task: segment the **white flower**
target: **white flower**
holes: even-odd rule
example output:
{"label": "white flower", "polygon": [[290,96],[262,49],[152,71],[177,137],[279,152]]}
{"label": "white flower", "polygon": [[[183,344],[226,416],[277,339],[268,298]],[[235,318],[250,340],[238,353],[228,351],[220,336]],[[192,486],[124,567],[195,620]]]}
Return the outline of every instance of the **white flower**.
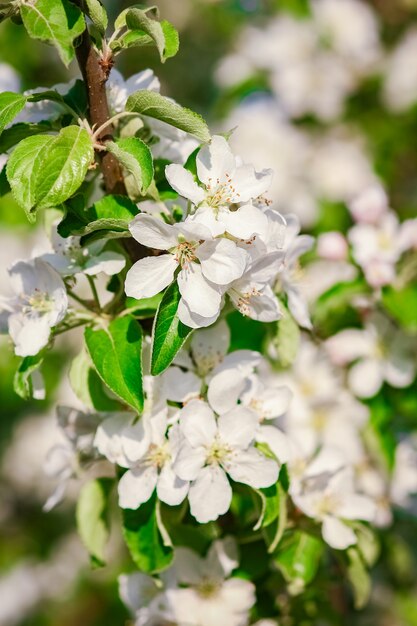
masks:
{"label": "white flower", "polygon": [[371,224],[378,224],[379,220],[387,213],[389,206],[388,198],[384,188],[378,185],[366,189],[349,204],[349,209],[353,217],[356,222]]}
{"label": "white flower", "polygon": [[352,246],[352,253],[355,260],[363,269],[368,282],[374,287],[379,287],[383,285],[392,283],[395,278],[395,266],[406,246],[406,238],[401,236],[402,228],[399,223],[396,215],[392,212],[387,212],[376,224],[358,223],[348,232],[348,238]]}
{"label": "white flower", "polygon": [[327,340],[325,345],[332,361],[338,365],[342,365],[354,362],[348,373],[349,386],[357,396],[365,398],[374,396],[380,389],[384,381],[394,387],[403,388],[411,384],[415,375],[415,363],[410,350],[410,341],[403,333],[392,328],[386,319],[375,315],[369,321],[364,329],[346,329]]}
{"label": "white flower", "polygon": [[127,274],[125,286],[126,294],[138,299],[153,296],[161,291],[173,281],[175,272],[179,269],[176,279],[182,297],[178,310],[180,320],[186,323],[184,309],[198,316],[216,319],[220,311],[222,294],[226,285],[242,275],[246,266],[247,256],[245,251],[237,247],[235,243],[225,238],[213,239],[207,229],[199,224],[187,222],[170,225],[148,215],[140,214],[130,223],[130,230],[134,238],[145,246],[162,250],[168,250],[170,254],[144,258],[135,263]]}
{"label": "white flower", "polygon": [[271,252],[252,262],[242,276],[228,287],[227,293],[231,301],[238,311],[244,315],[256,320],[264,322],[268,322],[275,321],[281,318],[282,314],[278,300],[271,286],[282,267],[282,254]]}
{"label": "white flower", "polygon": [[312,486],[300,494],[293,496],[295,504],[307,515],[321,522],[323,539],[333,548],[342,550],[358,542],[355,533],[343,520],[356,520],[373,521],[376,511],[375,503],[366,496],[355,493],[354,488],[352,471],[347,468],[339,471],[332,476],[327,481],[325,477],[317,480],[312,480]]}
{"label": "white flower", "polygon": [[145,415],[134,425],[126,425],[126,417],[122,420],[118,417],[109,419],[101,425],[97,432],[95,444],[99,451],[111,461],[129,469],[120,480],[118,485],[119,503],[122,508],[136,509],[151,497],[155,489],[160,500],[172,506],[181,503],[187,495],[188,489],[188,482],[182,480],[175,475],[172,469],[172,462],[178,448],[178,427],[173,425],[166,436],[168,425],[168,408],[155,409],[151,415]]}
{"label": "white flower", "polygon": [[208,404],[199,400],[191,400],[179,414],[179,423],[183,438],[178,455],[174,463],[174,471],[184,480],[192,481],[189,494],[191,512],[198,522],[204,523],[215,519],[228,511],[232,497],[232,489],[227,478],[226,473],[235,481],[244,483],[256,488],[267,487],[276,482],[278,475],[278,466],[275,461],[267,458],[253,446],[258,425],[258,416],[252,411],[243,407],[237,407],[219,417],[217,421],[212,410]]}
{"label": "white flower", "polygon": [[124,268],[126,261],[123,255],[112,251],[102,251],[106,244],[106,240],[98,240],[82,246],[80,242],[80,237],[72,236],[65,238],[61,237],[54,227],[51,238],[54,252],[48,252],[41,255],[40,258],[48,263],[63,276],[70,276],[81,272],[88,275],[93,276],[103,272],[108,275],[118,274]]}
{"label": "white flower", "polygon": [[243,626],[247,625],[249,609],[255,604],[255,588],[252,582],[239,578],[230,577],[233,570],[238,566],[237,549],[235,541],[231,536],[224,539],[216,541],[212,544],[205,558],[201,557],[194,552],[187,548],[177,548],[173,567],[178,583],[187,588],[168,589],[167,594],[171,602],[176,624],[191,624],[195,626],[217,626],[222,623],[232,626]]}
{"label": "white flower", "polygon": [[[267,232],[267,220],[260,210],[248,203],[266,192],[270,184],[272,176],[271,170],[264,170],[258,173],[254,170],[253,166],[239,163],[238,159],[233,155],[225,138],[220,136],[213,136],[209,144],[200,149],[196,159],[198,183],[190,172],[180,165],[174,164],[166,166],[166,177],[172,188],[182,196],[188,199],[193,205],[201,207],[193,217],[197,221],[207,226],[214,236],[227,232],[240,239],[247,239],[256,233],[260,234]],[[230,205],[242,205],[234,209],[230,212]]]}
{"label": "white flower", "polygon": [[[154,626],[173,623],[175,618],[169,599],[164,591],[161,590],[161,585],[156,579],[139,572],[135,572],[128,575],[121,575],[118,580],[119,582],[119,594],[121,599],[135,616],[135,626]],[[166,575],[162,573],[162,578]]]}
{"label": "white flower", "polygon": [[[64,113],[65,109],[60,103],[50,100],[41,100],[37,102],[27,102],[24,108],[13,121],[14,124],[19,123],[38,123],[47,120],[51,120],[55,119]],[[23,95],[35,95],[47,91],[54,91],[61,95],[65,95],[73,86],[75,82],[75,78],[69,82],[56,84],[50,87],[39,87],[25,91]]]}
{"label": "white flower", "polygon": [[20,78],[19,76],[12,66],[6,63],[0,63],[0,92],[8,91],[15,92],[20,92]]}
{"label": "white flower", "polygon": [[7,321],[8,331],[15,345],[15,353],[20,356],[28,356],[35,355],[48,344],[51,329],[64,319],[67,310],[68,302],[65,286],[59,274],[48,264],[40,259],[35,259],[27,262],[21,261],[16,262],[9,270],[12,288],[16,295],[14,298],[4,299],[0,302],[0,310]]}

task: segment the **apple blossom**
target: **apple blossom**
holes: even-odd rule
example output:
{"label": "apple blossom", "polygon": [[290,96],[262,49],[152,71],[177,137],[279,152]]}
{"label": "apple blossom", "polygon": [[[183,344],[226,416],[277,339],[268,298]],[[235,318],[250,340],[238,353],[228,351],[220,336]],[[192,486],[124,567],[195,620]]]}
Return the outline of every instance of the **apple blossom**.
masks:
{"label": "apple blossom", "polygon": [[220,416],[217,421],[213,412],[208,404],[200,400],[191,400],[179,414],[180,431],[183,437],[178,454],[173,466],[175,472],[181,479],[191,481],[189,499],[192,514],[201,523],[217,519],[219,515],[226,513],[230,506],[232,495],[232,490],[226,474],[236,482],[242,482],[256,488],[266,487],[276,482],[278,475],[278,465],[272,460],[267,458],[253,446],[259,421],[255,412],[243,407],[237,407]]}
{"label": "apple blossom", "polygon": [[47,263],[40,259],[34,259],[30,261],[19,261],[10,266],[9,273],[12,287],[16,296],[0,301],[1,316],[8,327],[8,331],[15,345],[16,355],[23,356],[35,355],[49,343],[51,329],[64,319],[67,311],[68,301],[66,289],[62,280],[57,272]]}
{"label": "apple blossom", "polygon": [[355,493],[353,485],[353,479],[351,471],[342,469],[330,476],[330,478],[317,479],[300,494],[294,496],[294,500],[297,506],[309,516],[321,522],[323,539],[333,548],[343,550],[357,542],[356,535],[350,526],[346,524],[344,520],[357,520],[372,521],[376,511],[374,502],[365,496]]}

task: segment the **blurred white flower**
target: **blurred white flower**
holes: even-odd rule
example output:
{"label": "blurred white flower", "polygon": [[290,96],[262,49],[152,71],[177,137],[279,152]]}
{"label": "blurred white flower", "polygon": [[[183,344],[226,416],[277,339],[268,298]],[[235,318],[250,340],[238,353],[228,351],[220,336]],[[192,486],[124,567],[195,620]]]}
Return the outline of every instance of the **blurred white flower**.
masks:
{"label": "blurred white flower", "polygon": [[411,384],[414,378],[416,368],[409,339],[402,331],[394,329],[387,320],[375,314],[367,323],[364,329],[347,329],[343,330],[326,341],[325,345],[330,357],[334,363],[341,366],[352,363],[348,373],[348,380],[351,390],[359,397],[367,398],[372,397],[378,392],[385,381],[393,387],[403,388]]}
{"label": "blurred white flower", "polygon": [[384,96],[385,102],[389,108],[395,112],[401,112],[407,109],[417,102],[417,69],[414,64],[410,64],[410,59],[414,58],[417,54],[417,30],[411,27],[405,34],[386,61],[384,89]]}

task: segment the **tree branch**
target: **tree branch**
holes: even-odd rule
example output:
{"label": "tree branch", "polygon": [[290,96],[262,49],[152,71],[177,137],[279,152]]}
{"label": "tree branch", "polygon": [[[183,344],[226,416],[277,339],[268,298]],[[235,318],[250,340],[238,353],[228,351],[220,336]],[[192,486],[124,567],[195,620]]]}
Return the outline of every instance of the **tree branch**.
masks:
{"label": "tree branch", "polygon": [[[112,140],[114,126],[106,124],[110,118],[110,114],[106,90],[106,84],[110,68],[106,68],[100,61],[99,57],[92,44],[88,28],[86,28],[80,39],[79,45],[75,49],[77,61],[86,87],[89,110],[89,119],[90,125],[98,128],[103,125],[106,126],[96,139],[101,142]],[[127,195],[122,169],[119,162],[113,154],[109,152],[98,153],[105,188],[108,194],[116,194]],[[123,240],[123,245],[133,263],[139,259],[149,255],[149,250],[131,238]],[[82,0],[74,2],[82,8]]]}

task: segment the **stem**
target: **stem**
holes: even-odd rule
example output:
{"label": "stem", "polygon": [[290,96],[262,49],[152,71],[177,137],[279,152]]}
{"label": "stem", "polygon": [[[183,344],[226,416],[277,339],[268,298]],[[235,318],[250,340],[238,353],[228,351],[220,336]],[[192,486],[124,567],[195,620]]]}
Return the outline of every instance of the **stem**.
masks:
{"label": "stem", "polygon": [[[101,142],[110,141],[113,137],[113,127],[110,121],[110,115],[105,85],[108,78],[108,70],[100,62],[100,57],[94,49],[87,26],[80,39],[80,44],[75,48],[77,61],[86,87],[89,110],[90,125],[101,129],[100,135],[96,138]],[[122,169],[120,163],[111,152],[98,153],[105,188],[108,194],[128,195],[125,187]],[[136,242],[132,237],[123,241],[123,245],[132,262],[149,255],[149,249]],[[83,0],[73,0],[82,10]]]}
{"label": "stem", "polygon": [[101,311],[101,306],[96,286],[93,277],[89,275],[86,275],[88,281],[92,292],[94,301],[98,311]]}
{"label": "stem", "polygon": [[108,120],[104,123],[94,132],[93,136],[93,140],[96,141],[99,136],[101,135],[104,130],[110,126],[112,126],[115,121],[121,118],[128,116],[137,116],[137,113],[133,112],[124,111],[115,115]]}

